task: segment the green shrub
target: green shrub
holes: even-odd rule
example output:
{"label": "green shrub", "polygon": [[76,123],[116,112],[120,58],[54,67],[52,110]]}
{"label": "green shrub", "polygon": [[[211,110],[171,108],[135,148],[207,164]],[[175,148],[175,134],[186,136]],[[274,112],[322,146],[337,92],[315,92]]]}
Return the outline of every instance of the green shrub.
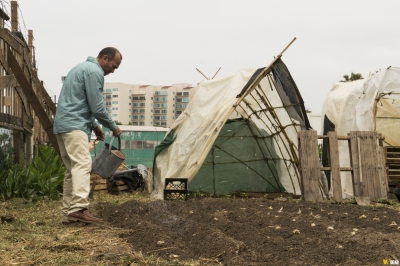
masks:
{"label": "green shrub", "polygon": [[0,197],[4,200],[14,197],[18,197],[29,198],[33,200],[46,198],[51,199],[59,199],[61,195],[65,168],[60,158],[54,148],[47,146],[40,146],[38,154],[32,161],[30,165],[17,164],[10,167],[7,171],[3,171],[0,175]]}

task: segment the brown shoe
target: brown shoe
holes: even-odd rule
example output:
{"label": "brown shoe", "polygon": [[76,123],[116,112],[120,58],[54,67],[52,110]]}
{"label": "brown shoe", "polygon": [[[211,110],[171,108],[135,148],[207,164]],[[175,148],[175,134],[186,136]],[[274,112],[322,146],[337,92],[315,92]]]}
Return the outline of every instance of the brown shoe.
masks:
{"label": "brown shoe", "polygon": [[90,217],[99,221],[103,221],[103,219],[95,217],[92,216],[87,209],[83,209],[82,212],[86,215]]}
{"label": "brown shoe", "polygon": [[97,223],[102,221],[102,219],[97,218],[93,217],[88,213],[87,209],[82,209],[84,210],[77,211],[69,214],[68,217],[68,221],[75,222],[80,221],[86,223]]}

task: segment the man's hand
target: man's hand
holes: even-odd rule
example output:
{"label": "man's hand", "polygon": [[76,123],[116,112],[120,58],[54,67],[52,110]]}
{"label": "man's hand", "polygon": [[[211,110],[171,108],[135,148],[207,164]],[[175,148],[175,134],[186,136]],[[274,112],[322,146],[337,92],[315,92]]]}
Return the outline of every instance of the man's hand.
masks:
{"label": "man's hand", "polygon": [[97,140],[104,140],[104,133],[101,127],[99,126],[95,128],[94,130],[96,137],[97,135]]}
{"label": "man's hand", "polygon": [[117,137],[121,135],[122,131],[118,126],[113,132],[113,136]]}

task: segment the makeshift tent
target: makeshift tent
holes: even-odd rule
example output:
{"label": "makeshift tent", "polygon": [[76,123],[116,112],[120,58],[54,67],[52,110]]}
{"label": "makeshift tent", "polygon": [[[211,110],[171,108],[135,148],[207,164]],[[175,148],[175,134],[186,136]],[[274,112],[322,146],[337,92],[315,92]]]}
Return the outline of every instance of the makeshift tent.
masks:
{"label": "makeshift tent", "polygon": [[165,139],[156,149],[153,170],[155,189],[154,195],[161,198],[165,184],[165,178],[189,178],[189,190],[205,191],[217,194],[229,193],[238,190],[259,192],[286,191],[297,195],[301,194],[299,182],[297,132],[302,129],[310,128],[303,101],[294,81],[282,60],[277,56],[271,65],[265,68],[240,70],[237,74],[220,79],[203,81],[199,83],[191,100],[184,112],[173,123]]}
{"label": "makeshift tent", "polygon": [[[400,68],[394,67],[381,70],[372,75],[368,78],[351,82],[340,82],[334,85],[330,91],[324,103],[322,113],[324,118],[323,129],[323,135],[330,131],[336,131],[339,136],[346,136],[351,131],[376,131],[380,133],[385,137],[384,144],[391,146],[400,146],[400,114]],[[350,172],[341,172],[342,197],[353,197],[352,181]],[[339,142],[339,154],[341,167],[348,167],[350,163],[348,145],[344,142]],[[327,144],[324,141],[323,160],[323,165],[328,166]],[[330,187],[330,173],[327,171],[328,183]]]}

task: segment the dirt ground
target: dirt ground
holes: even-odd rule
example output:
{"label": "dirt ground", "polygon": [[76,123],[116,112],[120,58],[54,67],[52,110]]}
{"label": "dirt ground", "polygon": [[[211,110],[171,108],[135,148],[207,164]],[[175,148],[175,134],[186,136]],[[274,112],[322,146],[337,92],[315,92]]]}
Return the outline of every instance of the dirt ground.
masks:
{"label": "dirt ground", "polygon": [[385,265],[384,260],[400,260],[400,209],[391,209],[378,204],[367,206],[359,206],[352,202],[337,204],[331,202],[317,203],[305,202],[299,199],[278,198],[274,200],[263,198],[242,198],[223,197],[215,198],[188,199],[187,201],[152,201],[146,202],[130,201],[118,206],[111,203],[97,203],[92,210],[112,226],[130,230],[121,236],[137,250],[147,255],[152,254],[172,261],[181,260],[199,259],[206,265],[381,265]]}

